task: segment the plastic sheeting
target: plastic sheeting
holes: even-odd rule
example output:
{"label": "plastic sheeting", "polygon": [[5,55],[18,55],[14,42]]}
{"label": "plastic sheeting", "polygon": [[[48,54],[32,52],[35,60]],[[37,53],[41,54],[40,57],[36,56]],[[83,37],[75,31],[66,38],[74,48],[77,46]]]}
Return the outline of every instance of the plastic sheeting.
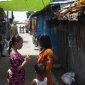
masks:
{"label": "plastic sheeting", "polygon": [[51,0],[11,0],[9,1],[0,1],[0,7],[4,9],[4,10],[13,11],[39,11],[46,7],[46,6],[50,4]]}

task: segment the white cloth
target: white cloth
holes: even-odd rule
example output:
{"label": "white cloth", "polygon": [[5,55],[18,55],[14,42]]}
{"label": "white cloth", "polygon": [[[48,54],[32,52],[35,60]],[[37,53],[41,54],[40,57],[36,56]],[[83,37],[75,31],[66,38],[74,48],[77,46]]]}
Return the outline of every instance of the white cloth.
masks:
{"label": "white cloth", "polygon": [[37,84],[35,85],[47,85],[47,78],[45,77],[43,81],[39,81],[38,79],[34,79],[34,80]]}

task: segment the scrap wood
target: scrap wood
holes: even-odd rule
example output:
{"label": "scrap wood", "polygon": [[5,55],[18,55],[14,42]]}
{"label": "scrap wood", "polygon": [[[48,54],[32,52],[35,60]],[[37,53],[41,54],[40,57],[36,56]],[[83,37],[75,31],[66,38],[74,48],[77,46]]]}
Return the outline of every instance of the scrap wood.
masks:
{"label": "scrap wood", "polygon": [[55,13],[56,16],[61,17],[68,15],[66,14],[71,14],[79,11],[80,9],[81,11],[81,8],[85,7],[85,4],[81,4],[80,2],[76,2],[74,3],[68,7],[68,8],[63,10],[63,11]]}

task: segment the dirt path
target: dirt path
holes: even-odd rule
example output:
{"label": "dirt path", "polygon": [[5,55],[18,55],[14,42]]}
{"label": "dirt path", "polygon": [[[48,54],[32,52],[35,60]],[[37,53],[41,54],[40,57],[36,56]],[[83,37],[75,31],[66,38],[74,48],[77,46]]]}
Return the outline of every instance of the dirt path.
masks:
{"label": "dirt path", "polygon": [[[9,59],[7,57],[3,57],[1,58],[0,59],[0,85],[7,85],[6,76],[7,69],[9,68]],[[32,60],[31,58],[30,63],[29,61],[25,67],[26,71],[26,85],[30,85],[29,84],[34,77],[35,75],[33,65],[34,67],[36,56],[32,56]]]}
{"label": "dirt path", "polygon": [[[23,55],[32,55],[32,58],[29,63],[28,62],[25,68],[26,68],[26,85],[30,85],[29,84],[34,77],[35,75],[33,67],[35,63],[36,56],[38,55],[39,51],[39,49],[34,46],[32,42],[32,35],[26,33],[24,34],[20,34],[20,37],[21,35],[24,41],[22,49],[18,51]],[[0,85],[7,85],[6,76],[7,70],[9,67],[9,58],[7,57],[0,57]]]}
{"label": "dirt path", "polygon": [[[34,68],[33,68],[36,61],[36,57],[39,53],[39,48],[34,46],[34,44],[32,42],[32,35],[25,33],[24,34],[20,34],[20,36],[22,36],[24,41],[22,49],[18,51],[23,55],[31,55],[32,57],[30,61],[30,63],[29,61],[25,67],[26,71],[26,84],[24,85],[30,85],[30,83],[35,76]],[[0,85],[7,85],[6,76],[7,70],[9,67],[9,58],[7,57],[0,57]],[[53,80],[55,81],[55,85],[58,85],[57,79],[55,78],[55,74],[51,75],[53,76]]]}

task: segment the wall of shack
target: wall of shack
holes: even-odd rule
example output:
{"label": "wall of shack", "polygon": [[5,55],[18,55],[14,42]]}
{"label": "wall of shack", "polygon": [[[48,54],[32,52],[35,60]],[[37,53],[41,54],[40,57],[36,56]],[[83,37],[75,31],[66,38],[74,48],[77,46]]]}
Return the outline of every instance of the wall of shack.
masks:
{"label": "wall of shack", "polygon": [[61,20],[63,21],[60,21],[57,27],[59,29],[56,29],[60,32],[57,32],[61,34],[60,35],[59,37],[61,41],[61,50],[62,56],[59,57],[61,57],[60,60],[63,67],[68,71],[72,71],[76,73],[76,77],[78,84],[76,85],[85,85],[85,24],[84,26],[85,22],[83,24],[79,23],[81,22],[75,21]]}

